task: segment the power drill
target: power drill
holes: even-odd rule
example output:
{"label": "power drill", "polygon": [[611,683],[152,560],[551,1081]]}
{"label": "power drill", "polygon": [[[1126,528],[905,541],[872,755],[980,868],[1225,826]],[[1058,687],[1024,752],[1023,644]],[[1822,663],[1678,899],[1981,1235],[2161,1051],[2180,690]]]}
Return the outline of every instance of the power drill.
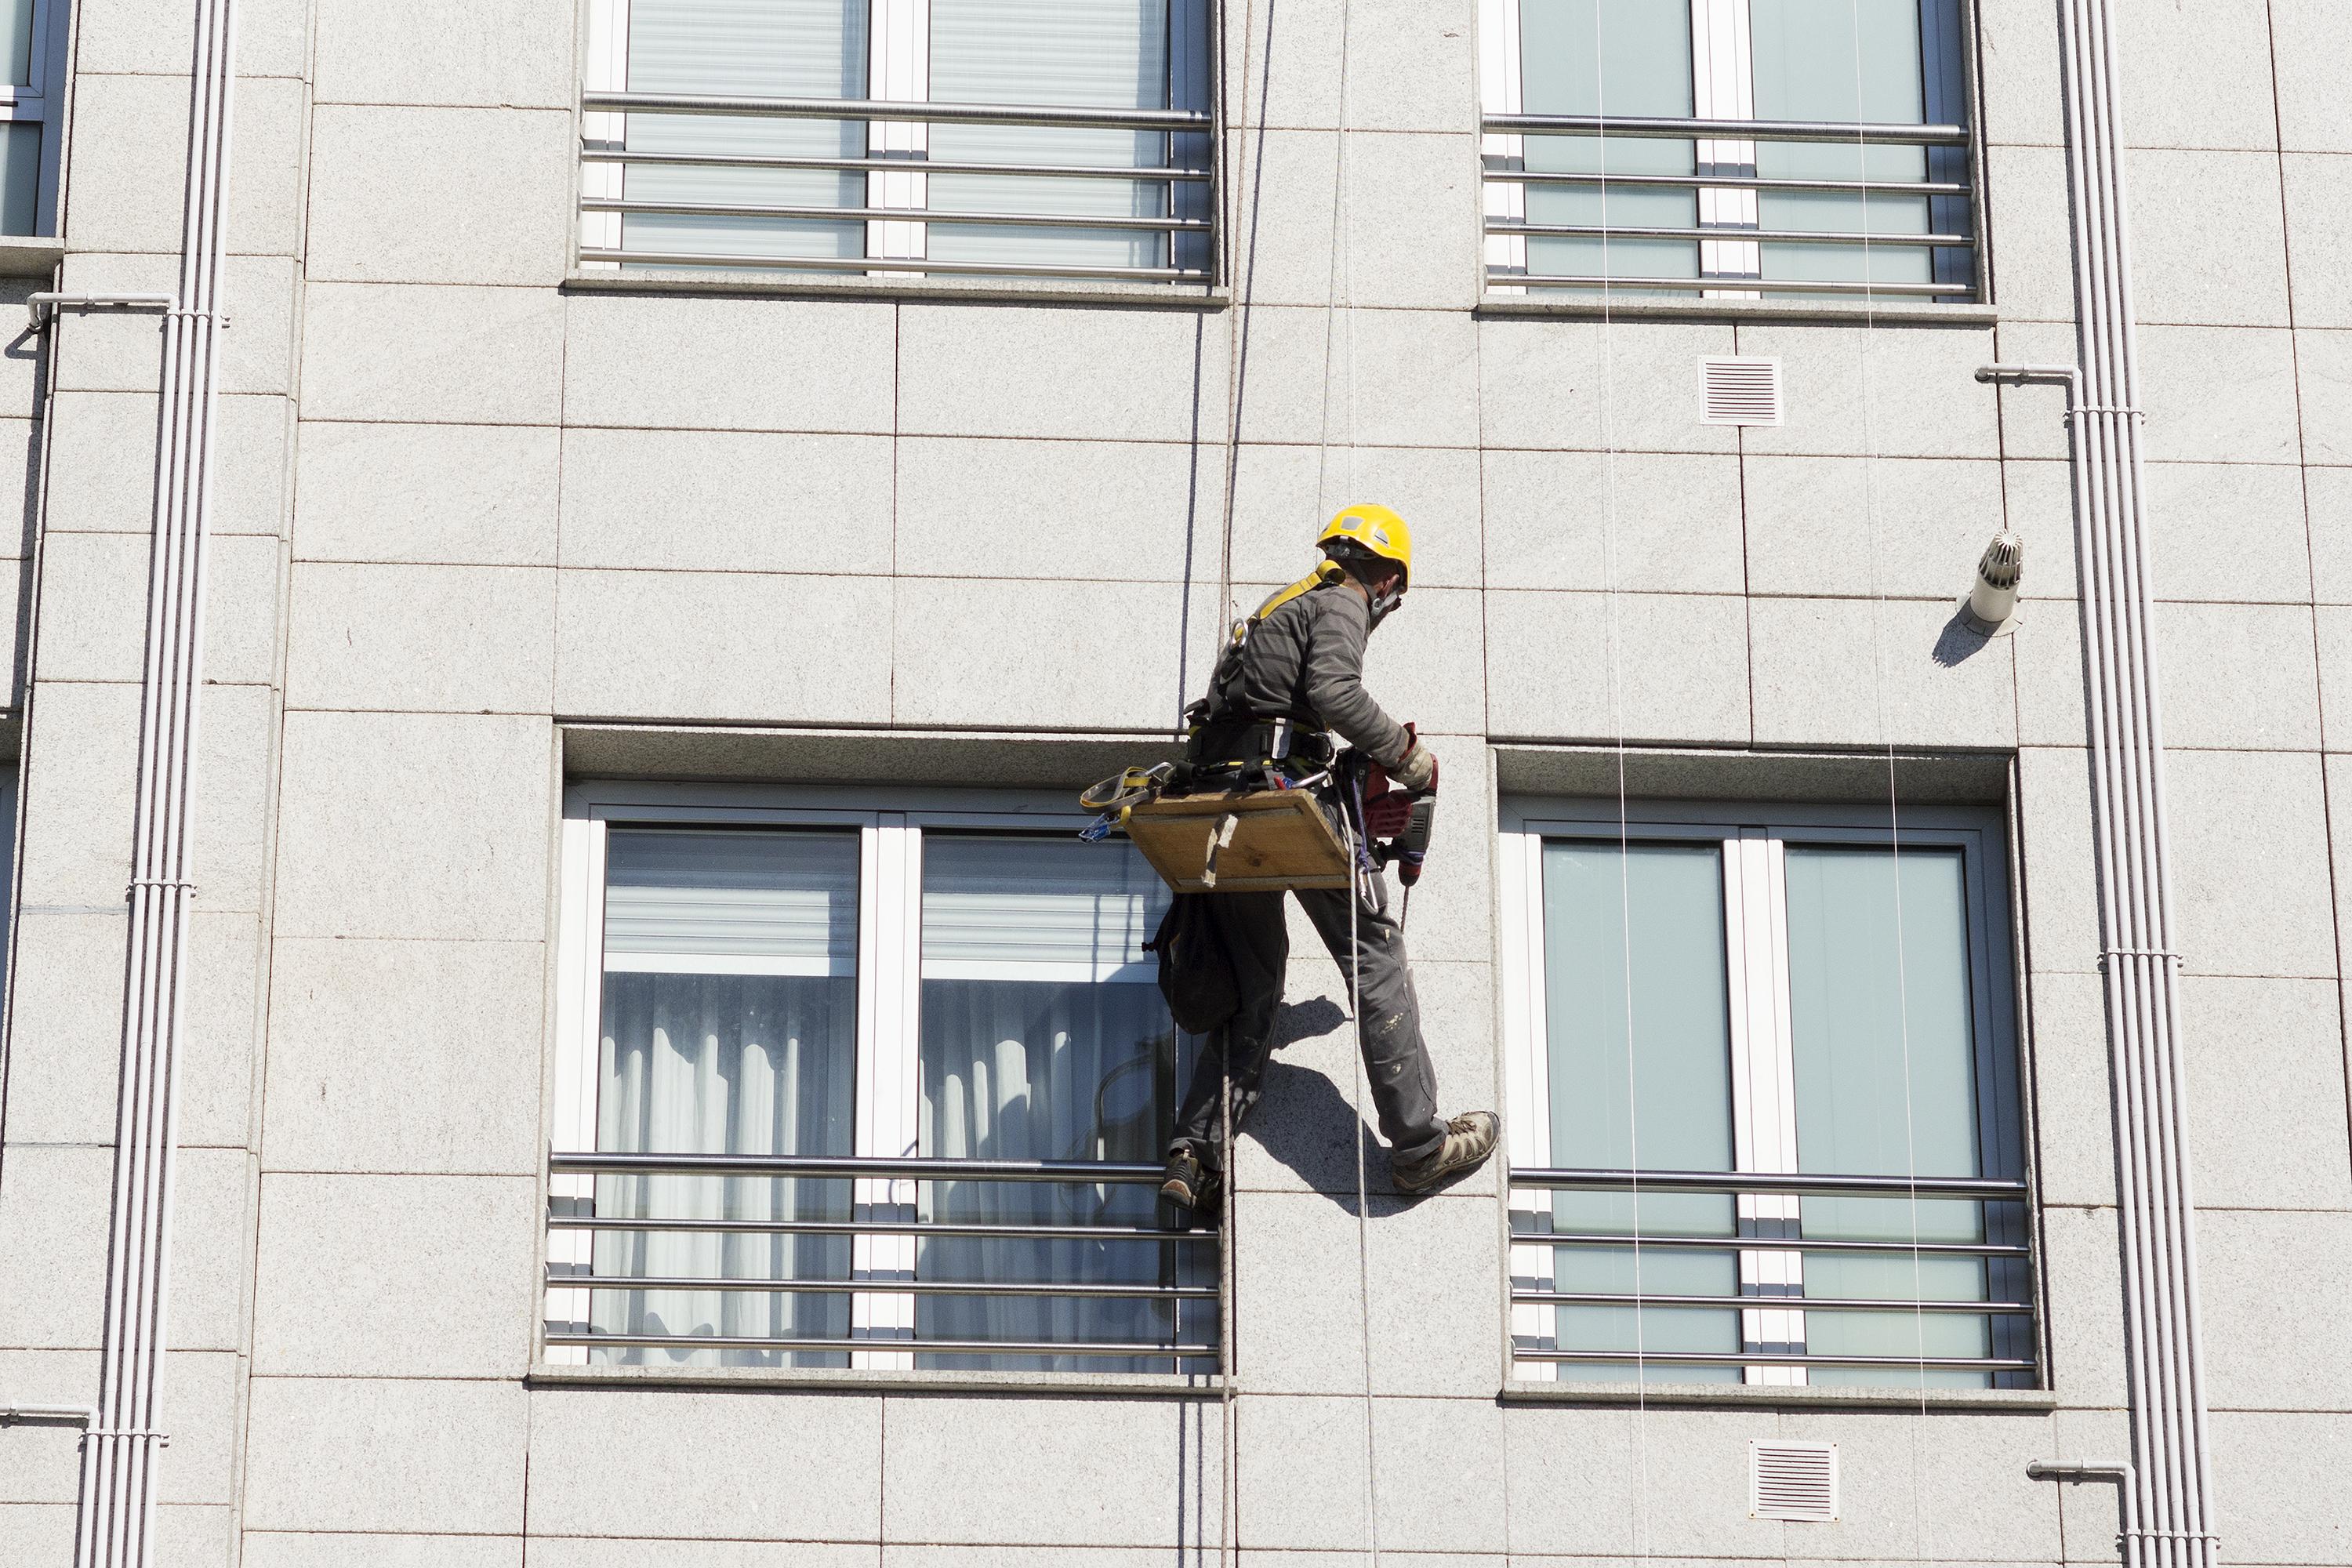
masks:
{"label": "power drill", "polygon": [[[1365,782],[1366,836],[1375,839],[1370,851],[1379,866],[1396,865],[1401,884],[1409,889],[1420,880],[1433,827],[1437,779],[1433,772],[1428,789],[1410,796],[1402,789],[1390,789],[1386,771],[1368,761]],[[1415,725],[1405,725],[1409,744],[1418,743]]]}

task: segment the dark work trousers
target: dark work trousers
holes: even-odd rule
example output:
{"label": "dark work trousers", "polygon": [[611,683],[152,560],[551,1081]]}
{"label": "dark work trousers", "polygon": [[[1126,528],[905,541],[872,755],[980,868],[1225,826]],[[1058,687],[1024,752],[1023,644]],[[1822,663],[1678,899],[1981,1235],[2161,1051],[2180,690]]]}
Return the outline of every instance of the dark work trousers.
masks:
{"label": "dark work trousers", "polygon": [[[1211,893],[1206,900],[1234,970],[1240,1003],[1233,1017],[1207,1037],[1181,1106],[1169,1152],[1188,1146],[1206,1166],[1222,1169],[1218,1095],[1225,1062],[1232,1062],[1233,1126],[1238,1132],[1259,1097],[1262,1076],[1271,1050],[1289,949],[1282,892]],[[1386,878],[1370,878],[1371,898],[1357,900],[1356,949],[1359,963],[1360,1046],[1382,1136],[1397,1161],[1417,1160],[1437,1151],[1448,1131],[1436,1108],[1434,1074],[1423,1036],[1401,927],[1387,910]],[[1343,988],[1349,973],[1349,889],[1320,889],[1293,890],[1340,970]]]}

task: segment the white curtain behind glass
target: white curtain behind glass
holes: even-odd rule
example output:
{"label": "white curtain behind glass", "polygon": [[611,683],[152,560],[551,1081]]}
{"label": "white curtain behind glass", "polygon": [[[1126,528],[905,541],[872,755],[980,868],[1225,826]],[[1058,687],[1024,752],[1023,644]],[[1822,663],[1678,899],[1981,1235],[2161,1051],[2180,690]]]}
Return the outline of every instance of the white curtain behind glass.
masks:
{"label": "white curtain behind glass", "polygon": [[[627,1152],[845,1155],[853,1152],[858,840],[856,834],[614,828],[608,834],[597,1148]],[[847,1294],[675,1290],[593,1292],[590,1326],[598,1331],[656,1335],[846,1338]],[[846,1280],[851,1262],[846,1238],[780,1234],[598,1232],[593,1263],[597,1275]],[[599,1216],[758,1219],[848,1219],[846,1182],[665,1174],[597,1178]],[[632,1364],[846,1365],[841,1352],[614,1347],[595,1352],[597,1361]]]}
{"label": "white curtain behind glass", "polygon": [[[934,101],[1133,109],[1169,107],[1169,0],[930,0],[930,95]],[[1159,216],[1167,215],[1165,184],[1113,178],[932,174],[929,204],[940,211],[1045,213],[1087,216]],[[1064,262],[1093,266],[1156,267],[1168,265],[1166,237],[1152,232],[939,223],[929,227],[927,253],[936,258],[983,262]],[[930,157],[940,162],[1015,162],[1119,168],[1160,165],[1166,156],[1166,134],[1113,130],[941,124],[929,131]]]}
{"label": "white curtain behind glass", "polygon": [[[1556,1168],[1731,1170],[1734,1162],[1722,857],[1719,847],[1549,841],[1542,852],[1548,1048],[1551,1089],[1549,1159]],[[1739,1289],[1735,1253],[1563,1246],[1554,1250],[1558,1289],[1736,1296]],[[1559,1308],[1558,1334],[1563,1348],[1662,1352],[1738,1352],[1741,1321],[1736,1310],[1578,1306]],[[1639,1199],[1639,1230],[1645,1235],[1732,1236],[1736,1205],[1727,1195],[1650,1194]],[[1633,1234],[1636,1201],[1627,1194],[1562,1193],[1554,1194],[1553,1223],[1562,1231]],[[1648,1376],[1673,1382],[1739,1381],[1736,1365],[1649,1368]],[[1640,1374],[1633,1364],[1569,1363],[1559,1367],[1560,1380],[1619,1381]]]}
{"label": "white curtain behind glass", "polygon": [[[867,0],[630,0],[627,88],[632,91],[782,98],[863,98],[867,70]],[[624,247],[630,249],[802,258],[863,257],[864,223],[698,215],[630,214],[624,219]],[[848,157],[866,155],[866,127],[859,121],[736,116],[630,114],[627,146],[633,152]],[[865,175],[851,172],[630,164],[625,188],[630,199],[856,208],[864,204]]]}
{"label": "white curtain behind glass", "polygon": [[[1787,852],[1790,975],[1801,1169],[1847,1174],[1955,1176],[1979,1175],[1977,1045],[1971,995],[1964,858],[1959,851],[1790,847]],[[1812,1252],[1804,1258],[1807,1293],[1829,1297],[1985,1300],[1986,1267],[1979,1258]],[[1806,1319],[1809,1349],[1822,1354],[1979,1356],[1990,1354],[1989,1320],[1962,1313],[1812,1313]],[[1806,1197],[1801,1206],[1808,1239],[1982,1241],[1979,1208],[1972,1202]],[[1916,1368],[1812,1369],[1812,1383],[1913,1384],[1922,1379]],[[1927,1384],[1983,1386],[1985,1373],[1927,1371]]]}
{"label": "white curtain behind glass", "polygon": [[[1166,906],[1166,889],[1132,847],[1030,837],[953,836],[928,832],[923,849],[920,1152],[932,1156],[1117,1162],[1156,1162],[1166,1135],[1179,1080],[1178,1037],[1140,950]],[[918,1299],[918,1339],[1168,1341],[1176,1323],[1167,1303],[1150,1300],[925,1295]],[[1062,1239],[1001,1240],[926,1237],[916,1264],[919,1279],[1175,1283],[1172,1243]],[[1155,1200],[1149,1186],[940,1182],[928,1188],[929,1217],[971,1222],[1135,1226],[1153,1219]],[[925,1365],[1072,1370],[1168,1370],[1170,1362],[1098,1358],[932,1355]],[[1186,1313],[1182,1338],[1199,1343],[1213,1330],[1213,1304]]]}

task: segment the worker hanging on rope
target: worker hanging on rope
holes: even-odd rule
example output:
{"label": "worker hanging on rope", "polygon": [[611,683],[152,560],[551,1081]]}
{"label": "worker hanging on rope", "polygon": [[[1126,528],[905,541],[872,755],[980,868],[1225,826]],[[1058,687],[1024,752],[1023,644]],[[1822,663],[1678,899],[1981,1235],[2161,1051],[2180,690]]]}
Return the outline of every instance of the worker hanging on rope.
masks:
{"label": "worker hanging on rope", "polygon": [[[1498,1120],[1490,1110],[1442,1119],[1399,921],[1389,913],[1386,878],[1372,840],[1399,839],[1408,884],[1417,878],[1438,763],[1412,729],[1390,719],[1361,685],[1369,636],[1402,602],[1409,584],[1412,543],[1405,521],[1383,506],[1352,506],[1335,515],[1317,540],[1326,558],[1312,574],[1271,597],[1235,634],[1214,670],[1209,697],[1192,706],[1191,769],[1257,768],[1277,786],[1306,785],[1354,860],[1344,885],[1291,889],[1355,993],[1359,1042],[1397,1188],[1419,1194],[1484,1163],[1497,1142]],[[1181,895],[1232,972],[1231,1015],[1207,1033],[1170,1146],[1161,1195],[1188,1210],[1211,1207],[1227,1162],[1220,1142],[1220,1083],[1231,1081],[1231,1126],[1238,1131],[1258,1099],[1285,981],[1289,940],[1280,889]],[[1335,753],[1332,731],[1352,749]]]}

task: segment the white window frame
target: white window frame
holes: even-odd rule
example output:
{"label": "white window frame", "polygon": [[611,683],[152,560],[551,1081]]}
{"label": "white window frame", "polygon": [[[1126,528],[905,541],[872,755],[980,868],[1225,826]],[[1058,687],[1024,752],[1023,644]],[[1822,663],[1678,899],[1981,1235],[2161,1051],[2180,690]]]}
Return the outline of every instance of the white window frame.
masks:
{"label": "white window frame", "polygon": [[[1883,809],[1664,803],[1563,800],[1507,803],[1501,813],[1497,865],[1508,1166],[1551,1169],[1541,853],[1546,840],[1713,844],[1722,848],[1736,1172],[1787,1174],[1799,1171],[1793,1037],[1789,976],[1785,856],[1788,846],[1836,845],[1963,852],[1980,1167],[1989,1174],[2033,1181],[2013,967],[2012,911],[2004,824],[1996,811],[1905,807],[1891,826]],[[1766,1299],[1802,1292],[1802,1250],[1756,1247],[1738,1251],[1739,1291]],[[1741,1310],[1743,1348],[1769,1353],[1805,1344],[1805,1311],[1759,1307]],[[1741,1237],[1798,1236],[1796,1197],[1741,1194],[1736,1206]],[[1558,1348],[1557,1306],[1513,1302],[1508,1309],[1511,1347]],[[1513,1241],[1507,1268],[1513,1289],[1552,1289],[1554,1247]],[[1802,1385],[1809,1369],[1783,1364],[1745,1365],[1744,1385]],[[1510,1376],[1520,1383],[1557,1382],[1558,1363],[1510,1357]],[[1517,1206],[1532,1189],[1507,1188],[1512,1232],[1537,1229],[1538,1215]],[[2046,1368],[2038,1294],[2031,1334],[2036,1367]],[[2012,1240],[2033,1246],[2036,1228],[2029,1218]],[[2028,1280],[2039,1293],[2040,1258],[2027,1258]],[[2039,1212],[2030,1189],[2023,1212]]]}
{"label": "white window frame", "polygon": [[[855,829],[860,835],[854,1157],[880,1159],[915,1156],[921,1101],[919,1007],[922,979],[922,839],[932,829],[1074,834],[1092,819],[1061,795],[1019,791],[883,790],[589,782],[566,789],[562,826],[551,1152],[596,1153],[607,835],[614,825]],[[890,1282],[914,1279],[918,1237],[880,1233],[852,1237],[851,1369],[912,1370],[917,1353],[915,1294],[887,1289]],[[852,1219],[899,1223],[917,1219],[917,1182],[879,1176],[853,1181]],[[546,1256],[551,1275],[591,1271],[593,1231],[548,1228]],[[549,1214],[591,1213],[594,1175],[550,1173]],[[542,1324],[586,1324],[591,1292],[548,1285]],[[586,1365],[591,1346],[546,1344],[542,1326],[539,1359],[549,1366]],[[1118,984],[1150,977],[1139,966]]]}

